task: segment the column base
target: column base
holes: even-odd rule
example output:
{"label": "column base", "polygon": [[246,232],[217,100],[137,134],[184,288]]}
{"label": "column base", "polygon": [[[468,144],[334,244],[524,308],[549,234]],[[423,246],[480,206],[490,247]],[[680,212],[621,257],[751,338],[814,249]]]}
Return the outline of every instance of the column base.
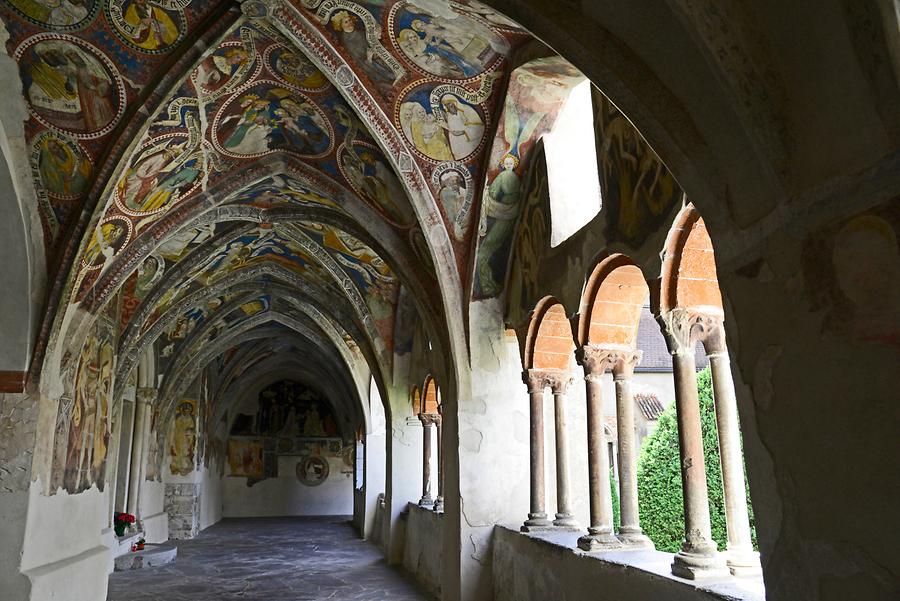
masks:
{"label": "column base", "polygon": [[639,530],[636,532],[622,532],[621,529],[617,536],[621,543],[624,550],[655,550],[655,546],[651,539],[645,535]]}
{"label": "column base", "polygon": [[435,501],[433,506],[433,510],[436,512],[443,512],[444,510],[444,502],[443,497],[439,496],[438,496]]}
{"label": "column base", "polygon": [[729,550],[726,553],[726,564],[731,574],[737,577],[758,577],[762,575],[759,553],[751,550],[739,549],[741,550]]}
{"label": "column base", "polygon": [[730,577],[730,573],[722,556],[715,551],[714,544],[709,552],[705,551],[695,553],[682,550],[675,555],[671,568],[672,575],[691,580],[695,580]]}
{"label": "column base", "polygon": [[418,504],[421,508],[432,509],[435,503],[434,499],[429,496],[424,496],[419,500]]}
{"label": "column base", "polygon": [[554,528],[559,530],[560,529],[565,530],[580,531],[581,529],[577,521],[572,514],[566,513],[556,513],[552,524]]}
{"label": "column base", "polygon": [[596,531],[589,528],[587,534],[580,537],[577,543],[578,548],[587,552],[592,552],[613,551],[622,549],[622,544],[617,537],[613,534],[611,529],[607,531]]}
{"label": "column base", "polygon": [[534,532],[550,530],[553,526],[551,522],[547,517],[545,513],[529,513],[528,518],[520,529],[523,532]]}

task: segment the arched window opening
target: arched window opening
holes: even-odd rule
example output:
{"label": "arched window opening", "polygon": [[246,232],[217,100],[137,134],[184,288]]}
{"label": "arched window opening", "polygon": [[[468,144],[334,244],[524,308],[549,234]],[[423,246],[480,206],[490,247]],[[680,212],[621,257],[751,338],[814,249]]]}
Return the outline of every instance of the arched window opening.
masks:
{"label": "arched window opening", "polygon": [[586,79],[573,87],[551,131],[544,135],[543,139],[547,168],[550,204],[551,226],[551,247],[556,247],[575,233],[591,220],[600,210],[602,205],[594,134],[591,83]]}
{"label": "arched window opening", "polygon": [[[442,464],[443,454],[441,418],[439,401],[440,397],[438,385],[430,374],[425,380],[420,402],[418,404],[418,417],[423,427],[423,482],[422,495],[418,502],[418,506],[439,512],[443,511],[444,506],[443,491],[443,468]],[[432,497],[432,481],[434,472],[437,477],[437,494]],[[432,448],[436,446],[436,454],[432,453]]]}

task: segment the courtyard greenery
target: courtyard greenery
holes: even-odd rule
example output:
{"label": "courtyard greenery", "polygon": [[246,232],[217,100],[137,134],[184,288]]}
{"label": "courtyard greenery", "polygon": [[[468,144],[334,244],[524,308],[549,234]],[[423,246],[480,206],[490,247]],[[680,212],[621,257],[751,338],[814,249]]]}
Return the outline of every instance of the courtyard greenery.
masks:
{"label": "courtyard greenery", "polygon": [[[678,436],[675,406],[674,401],[660,417],[657,428],[642,444],[638,467],[639,510],[643,531],[655,544],[658,550],[670,552],[679,552],[684,536],[684,517]],[[704,455],[708,487],[712,535],[720,550],[725,550],[727,540],[726,523],[715,413],[710,372],[708,368],[697,374],[703,436]],[[753,511],[748,490],[747,495],[753,544],[756,549],[756,536]]]}

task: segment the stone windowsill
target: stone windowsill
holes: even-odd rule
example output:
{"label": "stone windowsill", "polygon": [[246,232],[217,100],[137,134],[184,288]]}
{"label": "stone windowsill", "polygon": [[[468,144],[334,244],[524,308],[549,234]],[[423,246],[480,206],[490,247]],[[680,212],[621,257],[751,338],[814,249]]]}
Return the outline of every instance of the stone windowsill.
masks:
{"label": "stone windowsill", "polygon": [[531,540],[536,544],[567,550],[574,556],[584,557],[668,579],[727,601],[765,601],[765,589],[762,577],[731,577],[702,580],[689,580],[675,576],[670,572],[674,554],[658,551],[622,551],[587,553],[577,548],[577,539],[584,533],[567,531],[547,531],[523,533],[517,527],[498,525],[499,527]]}
{"label": "stone windowsill", "polygon": [[442,518],[443,516],[443,512],[436,512],[433,508],[427,507],[423,507],[414,502],[408,502],[408,511],[416,511],[435,516]]}

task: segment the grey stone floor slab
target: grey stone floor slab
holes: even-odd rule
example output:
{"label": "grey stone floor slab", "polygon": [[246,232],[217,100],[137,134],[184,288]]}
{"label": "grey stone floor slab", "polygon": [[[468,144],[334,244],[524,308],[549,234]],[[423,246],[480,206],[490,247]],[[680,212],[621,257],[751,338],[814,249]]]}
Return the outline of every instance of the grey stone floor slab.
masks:
{"label": "grey stone floor slab", "polygon": [[345,517],[312,517],[308,518],[272,518],[226,519],[207,529],[191,541],[177,541],[179,555],[173,563],[156,568],[114,573],[109,578],[108,601],[343,601],[416,601],[430,599],[407,574],[396,568],[387,566],[380,550],[373,545],[359,539]]}

